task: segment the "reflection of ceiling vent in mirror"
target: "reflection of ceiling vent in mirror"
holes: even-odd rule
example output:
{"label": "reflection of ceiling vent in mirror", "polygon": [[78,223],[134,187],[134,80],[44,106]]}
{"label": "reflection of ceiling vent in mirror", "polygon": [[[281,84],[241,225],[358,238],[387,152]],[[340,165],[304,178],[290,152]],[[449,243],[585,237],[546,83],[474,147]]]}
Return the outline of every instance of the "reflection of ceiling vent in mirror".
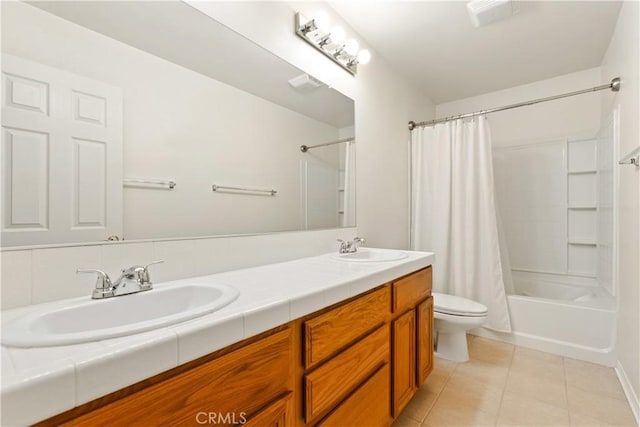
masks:
{"label": "reflection of ceiling vent in mirror", "polygon": [[317,89],[321,87],[325,86],[325,84],[319,80],[307,74],[303,74],[293,78],[287,82],[295,89],[301,91],[309,91]]}
{"label": "reflection of ceiling vent in mirror", "polygon": [[507,18],[520,11],[517,4],[511,0],[471,0],[467,5],[467,9],[471,20],[474,26],[477,27],[483,26],[502,19]]}

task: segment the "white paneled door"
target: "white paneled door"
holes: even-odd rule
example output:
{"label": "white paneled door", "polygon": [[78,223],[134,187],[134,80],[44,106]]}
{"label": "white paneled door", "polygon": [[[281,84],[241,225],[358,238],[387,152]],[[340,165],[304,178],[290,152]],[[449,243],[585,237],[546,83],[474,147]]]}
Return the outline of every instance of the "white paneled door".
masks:
{"label": "white paneled door", "polygon": [[2,246],[17,246],[105,240],[112,235],[122,236],[122,173],[123,109],[121,89],[58,69],[22,59],[11,55],[2,54],[2,99],[1,204]]}

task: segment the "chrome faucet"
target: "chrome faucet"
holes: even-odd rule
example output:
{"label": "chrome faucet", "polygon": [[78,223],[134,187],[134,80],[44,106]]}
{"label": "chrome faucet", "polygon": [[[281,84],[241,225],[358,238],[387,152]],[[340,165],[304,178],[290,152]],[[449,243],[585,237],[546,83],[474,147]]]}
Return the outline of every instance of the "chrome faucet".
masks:
{"label": "chrome faucet", "polygon": [[339,250],[340,254],[352,253],[357,252],[358,247],[366,242],[366,238],[356,237],[350,241],[345,241],[341,239],[336,239],[340,243]]}
{"label": "chrome faucet", "polygon": [[113,284],[107,273],[101,270],[93,269],[79,269],[75,272],[79,274],[86,273],[96,273],[98,276],[95,288],[92,293],[92,299],[101,299],[120,296],[149,290],[153,289],[149,274],[148,267],[157,264],[165,262],[163,261],[156,261],[144,266],[134,266],[127,269],[123,270],[121,275]]}

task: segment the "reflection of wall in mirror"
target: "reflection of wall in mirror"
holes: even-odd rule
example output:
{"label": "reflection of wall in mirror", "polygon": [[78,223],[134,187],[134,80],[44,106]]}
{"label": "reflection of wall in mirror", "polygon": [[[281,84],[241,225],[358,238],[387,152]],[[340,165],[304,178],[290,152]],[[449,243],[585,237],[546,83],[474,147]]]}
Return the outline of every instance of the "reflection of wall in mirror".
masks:
{"label": "reflection of wall in mirror", "polygon": [[[124,95],[124,177],[169,178],[179,183],[174,191],[124,188],[124,238],[137,239],[277,231],[298,229],[300,222],[299,162],[303,155],[298,148],[300,144],[315,144],[337,139],[340,131],[333,126],[317,121],[104,36],[23,3],[3,4],[3,51],[44,64],[66,70],[122,88]],[[274,188],[279,191],[276,197],[213,193],[210,186],[214,184]]]}
{"label": "reflection of wall in mirror", "polygon": [[[347,159],[348,141],[337,144],[313,148],[305,153],[305,158],[301,163],[301,229],[310,229],[325,228],[355,225],[355,216],[347,212],[347,208],[354,210],[354,202],[349,200],[354,197],[355,187],[355,175],[354,166],[347,167]],[[338,128],[338,139],[354,138],[354,126]],[[355,155],[355,149],[352,149],[351,157]],[[349,192],[344,189],[349,186]]]}
{"label": "reflection of wall in mirror", "polygon": [[[356,223],[355,218],[355,156],[356,146],[354,141],[345,143],[345,148],[340,150],[340,177],[339,190],[340,194],[339,217],[339,224],[344,227],[355,226]],[[340,139],[351,138],[355,138],[355,126],[340,128],[339,133]]]}

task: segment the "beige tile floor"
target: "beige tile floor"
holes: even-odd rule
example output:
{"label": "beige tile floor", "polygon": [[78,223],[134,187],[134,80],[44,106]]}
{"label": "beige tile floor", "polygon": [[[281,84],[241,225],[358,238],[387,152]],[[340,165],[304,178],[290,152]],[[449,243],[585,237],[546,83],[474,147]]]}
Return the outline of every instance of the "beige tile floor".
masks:
{"label": "beige tile floor", "polygon": [[635,420],[616,375],[614,369],[478,337],[469,336],[470,361],[463,363],[456,363],[436,358],[433,372],[392,427],[490,426],[636,426]]}

